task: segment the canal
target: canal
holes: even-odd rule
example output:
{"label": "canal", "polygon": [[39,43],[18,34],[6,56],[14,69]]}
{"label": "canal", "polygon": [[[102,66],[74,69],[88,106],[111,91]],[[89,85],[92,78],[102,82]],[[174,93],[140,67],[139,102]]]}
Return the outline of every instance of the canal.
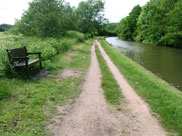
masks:
{"label": "canal", "polygon": [[106,41],[114,47],[112,48],[114,48],[121,52],[125,55],[141,65],[150,71],[169,83],[177,88],[182,91],[182,49],[171,48],[162,46],[151,45],[140,43],[133,42],[127,41],[123,41],[116,37],[109,37],[111,38],[106,38]]}

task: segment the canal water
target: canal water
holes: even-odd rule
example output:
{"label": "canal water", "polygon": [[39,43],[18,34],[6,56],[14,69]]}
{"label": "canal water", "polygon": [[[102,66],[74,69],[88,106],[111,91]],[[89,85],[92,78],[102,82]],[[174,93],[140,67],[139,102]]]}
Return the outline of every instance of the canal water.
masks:
{"label": "canal water", "polygon": [[109,37],[111,38],[106,38],[106,41],[110,44],[116,49],[124,54],[128,57],[135,61],[150,71],[177,88],[182,91],[182,49],[171,48],[162,46],[151,45],[133,42],[127,41],[123,41],[116,37]]}

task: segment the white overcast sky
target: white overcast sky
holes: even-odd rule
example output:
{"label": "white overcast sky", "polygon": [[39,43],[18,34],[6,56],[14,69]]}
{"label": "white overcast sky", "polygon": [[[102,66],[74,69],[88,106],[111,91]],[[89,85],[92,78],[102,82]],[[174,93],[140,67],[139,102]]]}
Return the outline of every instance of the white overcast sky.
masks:
{"label": "white overcast sky", "polygon": [[[110,22],[119,22],[122,18],[127,16],[134,6],[138,4],[142,6],[146,4],[149,0],[105,0],[105,17],[109,19]],[[20,19],[22,14],[24,10],[27,10],[29,5],[27,4],[32,1],[34,0],[0,0],[0,24],[5,23],[10,24],[14,24],[15,20],[16,19]],[[71,5],[77,7],[79,2],[84,0],[65,0],[66,2],[70,2]]]}

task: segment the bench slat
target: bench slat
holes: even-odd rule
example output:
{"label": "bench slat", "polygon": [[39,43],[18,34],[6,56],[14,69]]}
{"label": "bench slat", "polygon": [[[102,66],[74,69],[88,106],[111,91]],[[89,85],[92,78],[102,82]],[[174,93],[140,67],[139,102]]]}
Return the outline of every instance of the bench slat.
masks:
{"label": "bench slat", "polygon": [[[29,59],[28,61],[28,65],[30,65],[36,63],[41,61],[38,59]],[[16,63],[15,67],[22,67],[26,66],[26,63],[24,62],[22,62],[17,64]]]}

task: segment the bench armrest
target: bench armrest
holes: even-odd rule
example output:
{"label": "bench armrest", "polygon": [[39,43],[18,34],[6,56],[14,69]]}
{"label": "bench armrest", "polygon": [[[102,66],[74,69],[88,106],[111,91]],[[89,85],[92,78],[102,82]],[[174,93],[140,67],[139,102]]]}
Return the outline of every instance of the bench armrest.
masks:
{"label": "bench armrest", "polygon": [[41,54],[41,52],[37,52],[33,53],[28,53],[28,55],[32,55]]}
{"label": "bench armrest", "polygon": [[38,55],[40,60],[41,60],[41,52],[36,52],[34,53],[26,53],[29,55]]}

